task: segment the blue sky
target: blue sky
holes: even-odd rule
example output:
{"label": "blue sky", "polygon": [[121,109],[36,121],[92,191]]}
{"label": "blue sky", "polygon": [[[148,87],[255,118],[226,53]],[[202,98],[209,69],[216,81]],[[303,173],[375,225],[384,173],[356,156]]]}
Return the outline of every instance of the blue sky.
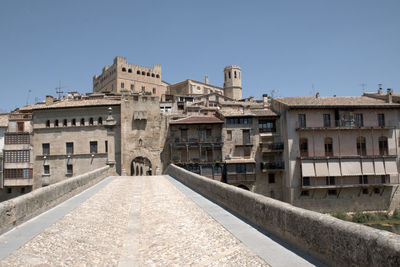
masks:
{"label": "blue sky", "polygon": [[114,56],[125,56],[130,63],[147,66],[162,64],[163,80],[173,83],[190,78],[202,81],[207,73],[212,84],[223,86],[223,67],[234,64],[242,67],[243,95],[258,97],[275,89],[277,96],[296,96],[311,95],[318,91],[324,96],[338,95],[345,96],[362,94],[364,84],[365,91],[375,91],[381,82],[385,88],[391,88],[400,93],[400,0],[343,0],[331,1],[323,0],[205,1],[53,1],[39,0],[35,1],[3,0],[0,9],[0,84],[2,93],[0,110],[7,111],[44,98],[46,94],[56,95],[55,90],[61,80],[64,91],[90,92],[92,88],[92,76],[101,73],[102,66],[112,64]]}

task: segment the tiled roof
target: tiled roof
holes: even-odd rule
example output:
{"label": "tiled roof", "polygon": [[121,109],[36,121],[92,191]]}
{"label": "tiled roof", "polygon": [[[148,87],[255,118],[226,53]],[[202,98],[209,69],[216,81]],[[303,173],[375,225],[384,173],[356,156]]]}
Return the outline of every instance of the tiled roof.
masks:
{"label": "tiled roof", "polygon": [[231,110],[219,110],[218,112],[225,117],[247,117],[251,116],[254,117],[255,115],[255,114],[249,111],[241,112],[243,111]]}
{"label": "tiled roof", "polygon": [[173,121],[170,121],[170,124],[214,124],[223,123],[223,121],[214,116],[190,116],[185,118],[184,118]]}
{"label": "tiled roof", "polygon": [[394,103],[388,103],[384,100],[369,97],[361,96],[359,97],[298,97],[286,97],[273,99],[273,101],[277,101],[282,103],[291,107],[303,107],[308,108],[329,107],[344,106],[349,107],[353,106],[364,107],[400,107],[400,104]]}
{"label": "tiled roof", "polygon": [[8,125],[8,114],[0,114],[0,127],[7,127]]}
{"label": "tiled roof", "polygon": [[251,112],[255,114],[257,116],[277,116],[279,115],[270,109],[268,108],[264,108],[266,109],[252,109]]}
{"label": "tiled roof", "polygon": [[20,109],[21,111],[26,109],[31,110],[29,109],[38,110],[45,109],[66,108],[80,107],[93,106],[97,106],[114,105],[118,105],[122,102],[120,100],[108,99],[87,99],[83,100],[69,100],[55,101],[53,104],[47,105],[44,103],[39,103],[31,106],[27,106],[23,108]]}

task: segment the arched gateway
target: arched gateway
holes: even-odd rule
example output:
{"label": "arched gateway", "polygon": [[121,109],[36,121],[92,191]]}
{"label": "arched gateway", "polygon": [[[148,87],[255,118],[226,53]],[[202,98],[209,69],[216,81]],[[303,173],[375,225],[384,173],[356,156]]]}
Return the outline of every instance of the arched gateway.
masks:
{"label": "arched gateway", "polygon": [[137,157],[131,161],[131,176],[140,176],[145,175],[147,176],[152,175],[152,166],[151,162],[148,158],[144,157]]}

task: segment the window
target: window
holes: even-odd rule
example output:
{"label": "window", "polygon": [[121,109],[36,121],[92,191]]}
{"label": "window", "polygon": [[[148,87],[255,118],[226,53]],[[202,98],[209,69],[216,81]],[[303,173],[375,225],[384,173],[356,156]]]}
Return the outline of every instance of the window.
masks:
{"label": "window", "polygon": [[366,141],[365,137],[361,136],[360,135],[357,139],[357,154],[361,156],[365,156],[367,155],[366,150]]}
{"label": "window", "polygon": [[46,123],[46,127],[49,128],[50,126],[50,120],[47,120]]}
{"label": "window", "polygon": [[17,128],[18,132],[24,132],[24,122],[17,122]]}
{"label": "window", "polygon": [[273,173],[269,173],[268,176],[268,180],[269,184],[271,184],[275,183],[275,174]]}
{"label": "window", "polygon": [[50,155],[50,144],[48,143],[43,143],[42,146],[42,154],[45,155]]}
{"label": "window", "polygon": [[63,127],[67,127],[67,119],[64,119],[63,122]]}
{"label": "window", "polygon": [[56,127],[60,126],[59,125],[59,121],[57,120],[55,120],[54,125]]}
{"label": "window", "polygon": [[368,194],[369,192],[370,191],[366,188],[363,188],[362,191],[363,194]]}
{"label": "window", "polygon": [[299,142],[300,152],[300,156],[303,157],[308,157],[308,140],[305,138],[301,138]]}
{"label": "window", "polygon": [[105,144],[105,152],[108,153],[108,142],[106,139]]}
{"label": "window", "polygon": [[30,160],[30,151],[28,150],[12,150],[10,151],[4,151],[4,162],[9,163],[14,163],[29,162]]}
{"label": "window", "polygon": [[384,155],[388,155],[389,154],[388,151],[388,141],[387,137],[383,136],[382,136],[380,137],[379,138],[379,155],[384,156]]}
{"label": "window", "polygon": [[333,142],[331,137],[326,137],[325,140],[325,156],[329,157],[333,156],[333,146],[332,142]]}
{"label": "window", "polygon": [[153,73],[152,72],[151,77],[155,77],[155,74]]}
{"label": "window", "polygon": [[386,175],[381,175],[381,183],[384,184],[385,184],[387,180],[388,180]]}
{"label": "window", "polygon": [[380,194],[380,189],[378,188],[374,188],[374,193],[376,194]]}
{"label": "window", "polygon": [[150,76],[150,74],[151,73],[147,72],[147,76]]}
{"label": "window", "polygon": [[80,122],[80,125],[83,126],[85,125],[85,120],[83,117]]}
{"label": "window", "polygon": [[250,158],[251,154],[251,147],[245,147],[244,146],[243,151],[244,158]]}
{"label": "window", "polygon": [[10,187],[7,188],[7,193],[10,194],[12,193],[12,188]]}
{"label": "window", "polygon": [[206,129],[206,138],[211,138],[212,136],[212,129]]}
{"label": "window", "polygon": [[244,124],[251,125],[252,123],[252,118],[245,118],[241,117],[239,118],[227,118],[226,121],[227,124]]}
{"label": "window", "polygon": [[332,189],[328,190],[328,195],[335,195],[336,197],[337,193],[337,190],[335,189]]}
{"label": "window", "polygon": [[140,71],[138,69],[137,74],[140,75]]}
{"label": "window", "polygon": [[142,86],[141,89],[142,93],[146,92],[145,91],[145,86]]}
{"label": "window", "polygon": [[236,164],[236,173],[246,173],[246,164]]}
{"label": "window", "polygon": [[359,176],[359,184],[368,184],[368,176],[366,175],[363,175]]}
{"label": "window", "polygon": [[231,79],[231,73],[229,71],[228,74],[229,79]]}
{"label": "window", "polygon": [[66,145],[66,154],[73,154],[74,152],[74,147],[73,142],[67,142]]}
{"label": "window", "polygon": [[303,177],[303,186],[310,186],[310,178],[308,177]]}
{"label": "window", "polygon": [[363,114],[359,113],[356,113],[355,116],[355,126],[358,127],[362,127],[364,126],[363,121]]}
{"label": "window", "polygon": [[94,122],[93,118],[90,118],[89,121],[89,125],[93,125],[94,123]]}
{"label": "window", "polygon": [[24,194],[25,192],[25,187],[22,187],[20,190],[21,194]]}
{"label": "window", "polygon": [[250,130],[242,130],[243,136],[243,145],[246,145],[250,144]]}
{"label": "window", "polygon": [[97,141],[91,141],[90,144],[90,153],[96,153],[98,152]]}
{"label": "window", "polygon": [[324,126],[325,127],[331,127],[331,123],[330,114],[323,114]]}
{"label": "window", "polygon": [[231,130],[227,130],[227,141],[232,141],[232,131]]}
{"label": "window", "polygon": [[153,94],[156,94],[156,88],[153,88],[152,91]]}
{"label": "window", "polygon": [[377,114],[378,126],[380,127],[384,127],[385,125],[385,119],[384,114]]}
{"label": "window", "polygon": [[7,133],[5,136],[5,144],[30,144],[30,138],[29,134],[19,134]]}
{"label": "window", "polygon": [[76,126],[76,119],[74,119],[76,118],[72,119],[71,124],[72,126]]}
{"label": "window", "polygon": [[235,70],[234,73],[234,78],[237,78],[237,74]]}
{"label": "window", "polygon": [[134,90],[134,84],[131,84],[130,87],[131,90]]}
{"label": "window", "polygon": [[132,73],[132,69],[128,69],[128,73]]}
{"label": "window", "polygon": [[43,174],[50,174],[50,166],[48,165],[43,165]]}
{"label": "window", "polygon": [[335,177],[326,177],[326,185],[335,185]]}
{"label": "window", "polygon": [[156,74],[156,78],[160,78],[160,75],[158,74]]}
{"label": "window", "polygon": [[260,119],[259,122],[259,131],[260,133],[269,132],[276,132],[275,121],[273,120],[266,120]]}
{"label": "window", "polygon": [[103,120],[102,117],[99,117],[98,120],[98,125],[102,125],[103,124]]}
{"label": "window", "polygon": [[73,174],[73,165],[71,164],[67,164],[67,174]]}
{"label": "window", "polygon": [[298,114],[298,123],[299,127],[304,127],[302,128],[306,127],[306,115],[304,114]]}
{"label": "window", "polygon": [[27,179],[31,179],[32,177],[33,172],[32,169],[4,169],[4,178],[10,178],[23,179],[21,178]]}
{"label": "window", "polygon": [[187,139],[187,131],[188,133],[187,129],[182,129],[180,130],[181,134],[181,138],[182,140],[180,141],[186,141]]}
{"label": "window", "polygon": [[121,82],[121,87],[123,90],[124,86],[124,82]]}
{"label": "window", "polygon": [[145,72],[143,70],[141,74],[144,75],[145,75]]}
{"label": "window", "polygon": [[309,191],[308,190],[305,190],[301,191],[301,196],[309,196]]}

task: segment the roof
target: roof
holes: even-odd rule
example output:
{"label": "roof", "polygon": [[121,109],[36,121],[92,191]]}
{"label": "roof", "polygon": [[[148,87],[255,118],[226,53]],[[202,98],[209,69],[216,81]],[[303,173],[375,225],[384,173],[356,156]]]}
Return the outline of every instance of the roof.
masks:
{"label": "roof", "polygon": [[19,109],[21,110],[28,109],[39,110],[46,109],[67,108],[85,107],[90,106],[99,106],[114,105],[118,105],[122,102],[120,100],[110,99],[86,99],[82,100],[69,100],[55,101],[53,104],[47,105],[44,103],[38,103],[31,106],[24,106],[26,107]]}
{"label": "roof", "polygon": [[187,83],[192,82],[202,84],[206,86],[208,86],[223,90],[225,89],[218,86],[210,84],[206,84],[206,83],[195,80],[190,79],[186,79],[186,80],[169,85],[172,86],[172,87],[182,83]]}
{"label": "roof", "polygon": [[252,109],[251,112],[255,114],[257,116],[277,116],[279,115],[270,109],[268,108],[264,108],[266,109]]}
{"label": "roof", "polygon": [[254,117],[255,115],[254,113],[247,111],[244,112],[235,110],[219,110],[218,112],[225,117]]}
{"label": "roof", "polygon": [[0,114],[0,127],[7,127],[8,125],[8,114],[4,113],[6,114]]}
{"label": "roof", "polygon": [[358,97],[286,97],[273,99],[273,100],[284,104],[290,107],[295,108],[313,108],[336,107],[384,107],[400,107],[400,104],[394,103],[387,103],[387,101],[364,96]]}
{"label": "roof", "polygon": [[179,124],[218,124],[223,123],[223,121],[214,116],[190,116],[185,118],[184,118],[173,121],[170,121],[170,124],[178,125]]}

